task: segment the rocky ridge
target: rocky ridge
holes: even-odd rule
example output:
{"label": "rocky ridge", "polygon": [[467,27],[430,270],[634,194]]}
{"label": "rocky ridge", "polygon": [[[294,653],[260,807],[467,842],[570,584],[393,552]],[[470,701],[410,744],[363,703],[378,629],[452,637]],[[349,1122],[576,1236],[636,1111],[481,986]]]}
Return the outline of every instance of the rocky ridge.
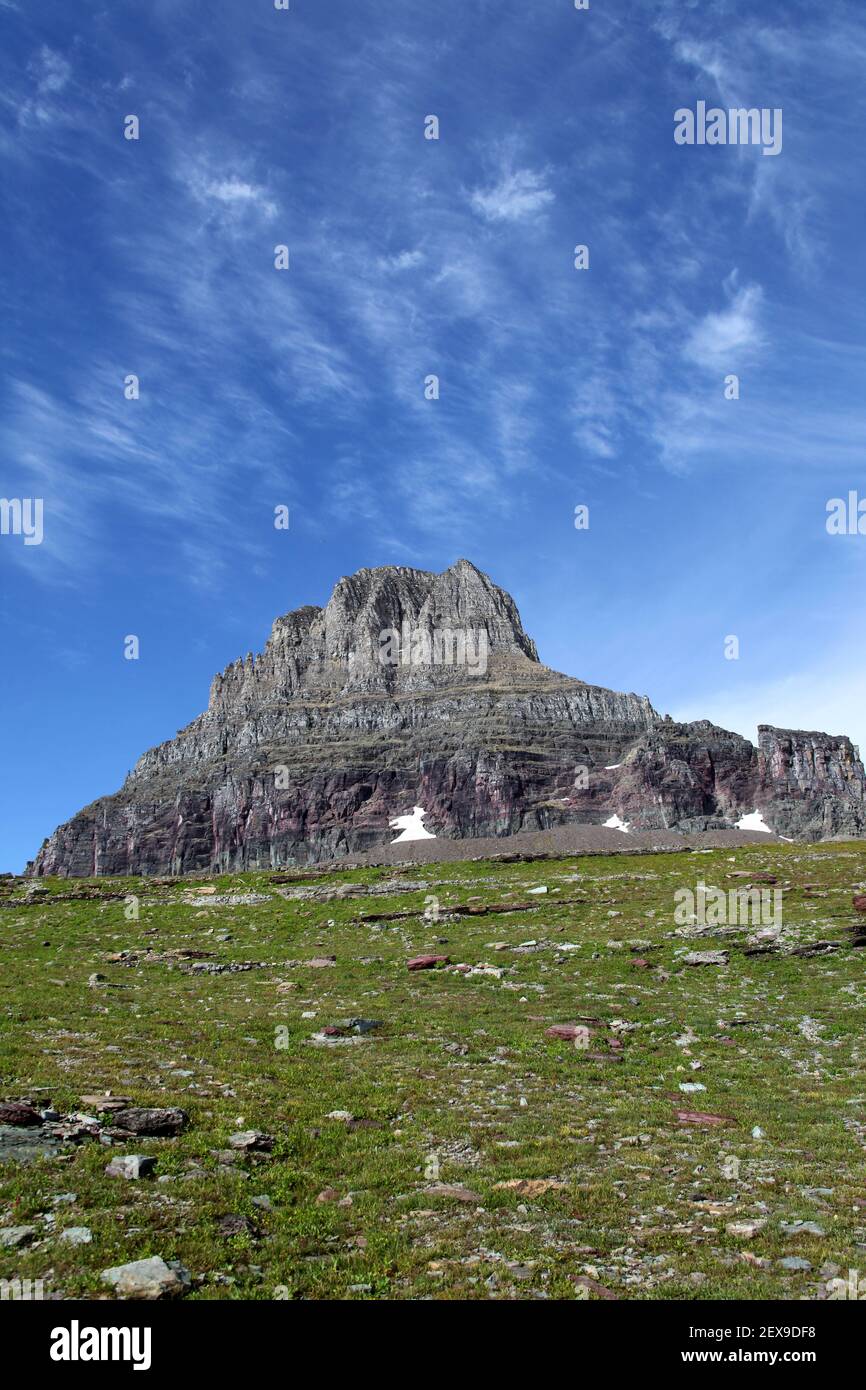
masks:
{"label": "rocky ridge", "polygon": [[680,724],[658,714],[645,696],[617,693],[553,671],[542,664],[511,597],[465,559],[440,574],[394,566],[362,570],[338,583],[326,608],[307,606],[277,619],[263,653],[236,661],[213,680],[208,709],[174,738],[143,754],[119,791],[86,807],[45,841],[29,872],[40,875],[167,874],[311,864],[358,854],[390,841],[389,820],[420,804],[438,837],[499,837],[571,823],[599,826],[614,814],[637,830],[699,831],[731,828],[739,817],[760,808],[768,827],[783,835],[808,839],[863,835],[866,824],[866,775],[848,737],[760,726],[758,746],[707,721]]}

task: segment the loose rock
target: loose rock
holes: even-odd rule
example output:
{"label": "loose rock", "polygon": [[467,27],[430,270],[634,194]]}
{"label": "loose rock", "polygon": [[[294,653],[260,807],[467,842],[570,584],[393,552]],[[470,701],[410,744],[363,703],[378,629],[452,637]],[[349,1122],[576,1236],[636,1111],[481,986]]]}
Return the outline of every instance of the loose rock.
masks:
{"label": "loose rock", "polygon": [[480,1204],[481,1200],[480,1196],[468,1188],[457,1185],[435,1184],[424,1189],[424,1195],[428,1196],[448,1199],[466,1203]]}
{"label": "loose rock", "polygon": [[263,1132],[255,1130],[248,1130],[233,1134],[228,1140],[230,1148],[237,1150],[256,1152],[272,1152],[275,1141],[274,1137]]}
{"label": "loose rock", "polygon": [[709,965],[724,966],[728,964],[728,955],[725,950],[696,952],[687,954],[683,959],[684,964],[690,966],[700,966]]}
{"label": "loose rock", "polygon": [[136,1180],[152,1176],[156,1166],[156,1160],[152,1157],[140,1155],[123,1155],[112,1159],[104,1170],[105,1174],[110,1177],[118,1177],[130,1180]]}
{"label": "loose rock", "polygon": [[82,1226],[74,1226],[64,1229],[60,1234],[60,1239],[66,1243],[77,1246],[88,1244],[92,1242],[93,1238],[92,1232],[89,1228]]}
{"label": "loose rock", "polygon": [[40,1126],[42,1122],[42,1118],[32,1106],[22,1103],[9,1102],[0,1104],[0,1125],[20,1127]]}
{"label": "loose rock", "polygon": [[766,1226],[766,1220],[741,1220],[727,1223],[725,1229],[728,1234],[737,1238],[751,1239]]}
{"label": "loose rock", "polygon": [[134,1108],[117,1111],[113,1116],[113,1122],[117,1127],[140,1135],[156,1137],[165,1137],[177,1135],[186,1128],[189,1122],[189,1117],[181,1108]]}
{"label": "loose rock", "polygon": [[24,1225],[20,1226],[0,1228],[0,1248],[9,1249],[16,1249],[30,1243],[36,1235],[36,1227]]}
{"label": "loose rock", "polygon": [[435,968],[438,964],[446,964],[450,963],[450,957],[446,955],[425,955],[414,958],[407,963],[407,969],[410,971],[416,971]]}
{"label": "loose rock", "polygon": [[114,1288],[119,1298],[124,1298],[151,1301],[183,1294],[191,1283],[189,1273],[175,1262],[170,1265],[157,1256],[102,1270],[101,1279]]}

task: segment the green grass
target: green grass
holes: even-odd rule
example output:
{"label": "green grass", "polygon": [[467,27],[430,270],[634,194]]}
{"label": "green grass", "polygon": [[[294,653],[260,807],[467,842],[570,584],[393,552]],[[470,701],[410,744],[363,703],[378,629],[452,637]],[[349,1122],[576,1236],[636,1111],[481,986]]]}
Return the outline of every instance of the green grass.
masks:
{"label": "green grass", "polygon": [[[576,1275],[586,1274],[625,1299],[815,1298],[826,1286],[825,1263],[866,1271],[866,1078],[863,1074],[866,952],[851,947],[852,891],[866,880],[866,844],[756,845],[736,851],[588,858],[528,864],[454,863],[404,871],[423,891],[323,901],[288,901],[264,873],[213,878],[219,893],[269,893],[268,902],[243,907],[190,903],[190,885],[94,879],[97,888],[140,896],[140,920],[126,921],[123,901],[54,901],[84,884],[50,879],[46,899],[18,907],[22,884],[7,892],[0,914],[0,1095],[31,1096],[64,1112],[79,1109],[81,1095],[110,1089],[142,1105],[180,1105],[192,1122],[177,1140],[135,1140],[113,1149],[87,1142],[62,1159],[0,1168],[0,1225],[36,1225],[39,1239],[21,1251],[0,1251],[0,1278],[41,1278],[66,1297],[105,1295],[98,1274],[108,1266],[156,1254],[183,1262],[194,1278],[190,1298],[574,1298]],[[729,889],[734,870],[771,870],[785,891],[782,948],[776,955],[745,956],[749,927],[691,939],[675,934],[674,891],[698,880]],[[218,962],[265,962],[247,973],[196,976],[171,963],[109,964],[110,952],[210,950]],[[237,1128],[263,1129],[277,1139],[273,1156],[226,1169],[216,1156]],[[423,921],[425,895],[436,894],[443,912],[470,899],[531,903],[520,913]],[[428,951],[503,968],[503,978],[405,970],[409,957]],[[384,1020],[384,1028],[354,1045],[315,1046],[313,1031],[356,1015]],[[109,1180],[102,1172],[112,1153],[152,1153],[166,1182]],[[604,1021],[590,1054],[544,1036],[547,1027],[584,1014]],[[317,878],[311,888],[392,881],[396,871],[371,868]],[[478,1202],[426,1195],[429,1155],[438,1154],[441,1183],[471,1188]],[[723,1128],[683,1127],[675,1118],[677,1107],[732,1117]],[[729,949],[728,967],[683,967],[684,950]],[[527,1177],[564,1183],[530,1199],[496,1184]],[[217,1226],[226,1213],[248,1216],[257,1234],[225,1238]],[[57,1238],[64,1225],[90,1226],[94,1242],[72,1249]],[[790,949],[817,940],[837,941],[842,949],[826,956],[795,956]],[[784,1236],[780,1222],[816,1220],[826,1236]],[[727,1221],[765,1220],[750,1241],[726,1234]],[[616,1020],[624,1061],[608,1061],[605,1037]],[[786,1254],[808,1258],[812,1271],[790,1274],[776,1264]],[[338,1108],[375,1124],[353,1128],[325,1116]],[[335,954],[335,967],[316,970],[295,962]],[[375,911],[413,913],[391,921],[360,920]],[[329,1187],[352,1204],[315,1201]],[[544,884],[561,892],[527,898],[527,889]],[[678,1084],[692,1080],[707,1090],[681,1095]],[[71,1191],[76,1202],[52,1207],[52,1197]],[[271,1211],[252,1205],[257,1193],[271,1198]],[[87,986],[97,970],[109,984]]]}

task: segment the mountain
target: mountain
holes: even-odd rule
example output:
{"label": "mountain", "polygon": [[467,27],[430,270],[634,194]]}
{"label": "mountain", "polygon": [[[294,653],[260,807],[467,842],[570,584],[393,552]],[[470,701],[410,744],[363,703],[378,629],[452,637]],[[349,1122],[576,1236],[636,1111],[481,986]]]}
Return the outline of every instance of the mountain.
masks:
{"label": "mountain", "polygon": [[306,606],[277,619],[263,653],[236,661],[212,681],[208,710],[170,740],[144,754],[117,793],[87,806],[46,840],[28,872],[38,875],[167,874],[317,863],[390,842],[389,820],[421,805],[429,828],[446,837],[500,836],[572,822],[599,825],[615,814],[636,829],[694,831],[731,827],[740,816],[759,809],[770,829],[805,839],[862,835],[866,826],[866,779],[857,751],[846,737],[760,726],[758,746],[705,720],[681,725],[659,715],[646,697],[596,687],[544,667],[511,597],[465,559],[439,574],[397,566],[361,570],[338,583],[325,609]]}

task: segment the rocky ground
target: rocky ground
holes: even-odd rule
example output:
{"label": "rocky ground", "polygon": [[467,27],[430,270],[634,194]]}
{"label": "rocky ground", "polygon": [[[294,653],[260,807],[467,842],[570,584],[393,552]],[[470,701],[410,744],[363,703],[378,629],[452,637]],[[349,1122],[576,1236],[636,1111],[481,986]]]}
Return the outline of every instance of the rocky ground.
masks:
{"label": "rocky ground", "polygon": [[[866,889],[866,843],[780,844],[763,840],[736,848],[507,862],[457,862],[185,880],[5,880],[0,883],[0,1047],[0,1279],[42,1279],[45,1297],[588,1299],[827,1298],[829,1281],[866,1268],[866,1129],[864,940],[852,897]],[[782,925],[677,925],[674,893],[701,880],[726,890],[754,883],[782,893]]]}
{"label": "rocky ground", "polygon": [[638,831],[624,832],[614,828],[573,823],[497,838],[452,839],[440,836],[412,841],[394,840],[351,858],[346,867],[365,865],[388,865],[397,866],[458,860],[475,860],[508,861],[515,858],[556,858],[595,854],[635,854],[643,852],[670,852],[684,849],[735,848],[778,840],[764,831],[716,830],[685,834],[670,830]]}

